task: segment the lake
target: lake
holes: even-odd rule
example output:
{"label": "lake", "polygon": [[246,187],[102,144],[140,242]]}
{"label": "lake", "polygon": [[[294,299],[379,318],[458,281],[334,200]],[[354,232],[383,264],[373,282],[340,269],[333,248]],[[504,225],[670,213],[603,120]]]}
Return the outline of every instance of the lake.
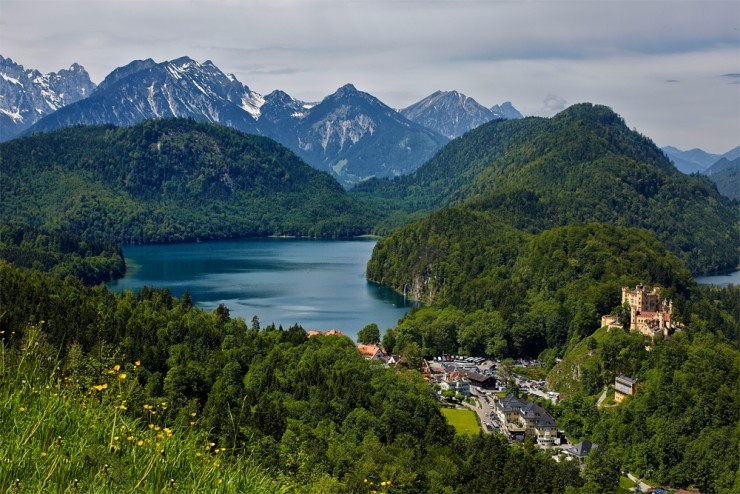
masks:
{"label": "lake", "polygon": [[372,239],[325,240],[269,238],[182,244],[127,246],[123,249],[128,268],[126,277],[107,284],[112,291],[138,290],[145,286],[169,289],[179,299],[187,290],[197,306],[210,311],[223,302],[229,309],[232,317],[243,317],[249,325],[254,315],[258,316],[263,327],[272,322],[285,328],[299,322],[305,329],[327,330],[335,328],[354,339],[358,331],[371,322],[378,324],[382,333],[386,328],[392,327],[413,305],[393,291],[367,282],[365,278],[366,265],[376,241]]}
{"label": "lake", "polygon": [[696,282],[701,285],[727,286],[731,284],[736,285],[740,285],[740,269],[735,271],[727,274],[721,275],[717,275],[698,277],[696,278]]}

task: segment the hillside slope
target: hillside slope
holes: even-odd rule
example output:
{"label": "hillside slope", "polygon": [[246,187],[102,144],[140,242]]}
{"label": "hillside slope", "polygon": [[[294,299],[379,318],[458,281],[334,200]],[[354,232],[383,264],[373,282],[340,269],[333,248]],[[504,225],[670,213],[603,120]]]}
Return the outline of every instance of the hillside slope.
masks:
{"label": "hillside slope", "polygon": [[127,128],[99,127],[75,127],[6,142],[0,145],[0,189],[3,197],[0,214],[4,219],[54,231],[66,231],[90,238],[105,238],[128,243],[163,242],[269,235],[346,236],[368,232],[372,222],[371,214],[349,197],[337,182],[328,175],[311,168],[287,149],[270,139],[247,135],[234,130],[189,120],[166,119],[146,122]]}
{"label": "hillside slope", "polygon": [[607,107],[579,103],[550,119],[532,118],[487,123],[452,142],[413,174],[394,180],[373,180],[353,190],[355,196],[367,198],[390,215],[394,208],[409,212],[430,211],[459,204],[490,213],[503,222],[531,232],[568,224],[593,221],[618,225],[650,229],[696,273],[701,273],[734,268],[740,260],[738,249],[738,211],[731,201],[721,196],[708,178],[681,174],[650,140],[628,128],[620,117]]}

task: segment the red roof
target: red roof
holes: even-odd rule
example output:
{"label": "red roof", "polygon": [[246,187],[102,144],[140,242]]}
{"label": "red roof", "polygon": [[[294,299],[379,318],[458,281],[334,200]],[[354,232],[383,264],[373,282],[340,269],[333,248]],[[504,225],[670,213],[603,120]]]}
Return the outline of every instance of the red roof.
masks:
{"label": "red roof", "polygon": [[379,352],[383,353],[382,352],[379,346],[375,345],[367,345],[361,344],[357,346],[358,349],[361,354],[369,356],[373,356],[377,354]]}

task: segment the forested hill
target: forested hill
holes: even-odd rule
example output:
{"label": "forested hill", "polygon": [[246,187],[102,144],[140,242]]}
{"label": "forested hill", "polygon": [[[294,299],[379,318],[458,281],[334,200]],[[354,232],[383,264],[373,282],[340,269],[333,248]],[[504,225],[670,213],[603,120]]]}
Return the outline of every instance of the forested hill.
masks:
{"label": "forested hill", "polygon": [[708,178],[681,174],[650,140],[628,128],[619,116],[607,107],[580,103],[549,119],[536,118],[488,123],[453,141],[413,174],[393,181],[374,180],[354,189],[354,195],[372,200],[379,207],[385,207],[393,221],[398,222],[398,216],[390,212],[396,209],[413,212],[428,211],[459,204],[491,213],[498,219],[517,228],[532,232],[563,225],[591,221],[650,229],[696,273],[735,268],[740,260],[738,248],[738,207],[719,194]]}
{"label": "forested hill", "polygon": [[347,236],[368,232],[374,220],[366,207],[360,207],[329,174],[314,170],[283,146],[269,139],[244,134],[234,130],[184,119],[161,119],[121,129],[108,126],[68,128],[0,144],[0,216],[6,221],[14,221],[53,231],[66,231],[90,238],[105,238],[128,243],[180,241],[266,235]]}
{"label": "forested hill", "polygon": [[642,283],[664,287],[664,295],[675,298],[677,311],[695,284],[690,273],[676,256],[670,252],[647,230],[592,223],[560,227],[532,235],[496,221],[490,214],[463,207],[456,207],[438,212],[379,241],[368,264],[367,275],[370,280],[393,288],[430,305],[407,315],[382,343],[400,353],[409,342],[417,342],[423,355],[455,354],[505,357],[534,356],[548,349],[559,355],[599,327],[601,317],[620,305],[621,287]]}

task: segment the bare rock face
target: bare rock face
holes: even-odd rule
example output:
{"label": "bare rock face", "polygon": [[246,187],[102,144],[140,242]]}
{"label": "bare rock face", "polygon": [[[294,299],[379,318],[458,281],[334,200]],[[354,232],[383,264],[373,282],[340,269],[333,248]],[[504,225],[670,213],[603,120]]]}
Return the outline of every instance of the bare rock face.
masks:
{"label": "bare rock face", "polygon": [[480,104],[472,98],[456,91],[438,91],[416,103],[401,110],[401,114],[411,120],[451,139],[461,136],[468,131],[494,119],[509,119],[522,118],[521,114],[508,102],[493,107],[489,109]]}
{"label": "bare rock face", "polygon": [[18,135],[43,117],[65,106],[78,101],[92,94],[96,87],[83,67],[75,63],[68,69],[61,70],[56,73],[41,74],[38,70],[26,69],[9,58],[0,57],[0,140],[6,140]]}

